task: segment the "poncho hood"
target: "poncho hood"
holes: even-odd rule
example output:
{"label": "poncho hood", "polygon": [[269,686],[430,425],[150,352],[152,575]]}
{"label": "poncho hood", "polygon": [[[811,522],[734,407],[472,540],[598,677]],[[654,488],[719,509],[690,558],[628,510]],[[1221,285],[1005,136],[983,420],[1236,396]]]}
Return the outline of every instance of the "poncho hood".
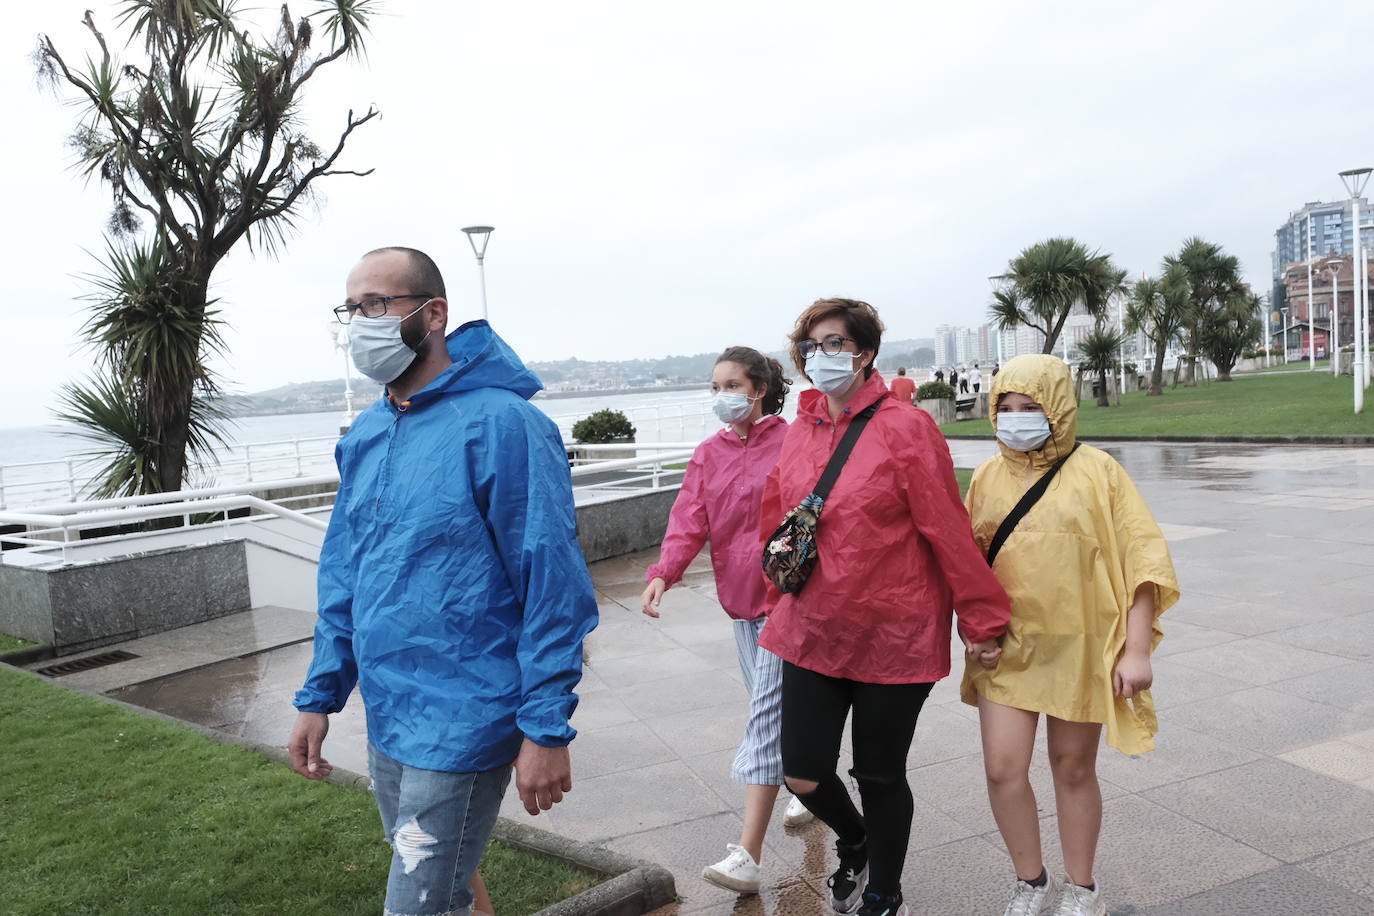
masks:
{"label": "poncho hood", "polygon": [[[1055,355],[1029,354],[1015,357],[1003,366],[994,380],[990,393],[989,413],[994,432],[998,421],[998,401],[1002,394],[1016,392],[1030,397],[1044,408],[1051,427],[1051,437],[1039,451],[1030,453],[1032,464],[1048,464],[1069,453],[1077,441],[1077,420],[1078,404],[1073,388],[1072,376],[1068,365]],[[1014,451],[998,441],[1003,457],[1018,463],[1025,462],[1024,453]]]}

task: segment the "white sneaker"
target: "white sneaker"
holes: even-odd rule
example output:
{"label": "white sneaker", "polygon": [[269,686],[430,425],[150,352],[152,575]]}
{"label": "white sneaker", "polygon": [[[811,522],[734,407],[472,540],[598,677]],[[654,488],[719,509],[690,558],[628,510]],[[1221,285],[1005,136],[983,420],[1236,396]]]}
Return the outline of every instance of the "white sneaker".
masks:
{"label": "white sneaker", "polygon": [[1045,885],[1038,887],[1018,878],[1011,887],[1010,900],[1004,912],[1004,916],[1039,916],[1048,909],[1059,888],[1059,882],[1051,876],[1047,876]]}
{"label": "white sneaker", "polygon": [[815,819],[815,815],[805,807],[799,798],[793,796],[787,805],[784,816],[784,826],[789,827],[798,827],[810,823]]}
{"label": "white sneaker", "polygon": [[744,848],[735,844],[727,844],[728,853],[725,859],[704,869],[702,874],[704,879],[720,887],[742,893],[758,893],[760,886],[760,876],[761,868]]}
{"label": "white sneaker", "polygon": [[1063,884],[1063,894],[1053,916],[1106,916],[1107,910],[1101,895],[1101,887],[1099,883],[1093,891],[1065,880]]}

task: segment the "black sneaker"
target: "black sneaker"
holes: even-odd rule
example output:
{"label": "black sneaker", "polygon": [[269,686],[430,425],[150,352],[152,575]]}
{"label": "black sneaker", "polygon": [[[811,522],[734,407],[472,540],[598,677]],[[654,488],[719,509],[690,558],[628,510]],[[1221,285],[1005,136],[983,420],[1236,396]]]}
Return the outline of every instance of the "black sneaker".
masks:
{"label": "black sneaker", "polygon": [[853,914],[861,902],[868,876],[868,862],[865,842],[852,846],[837,840],[835,846],[840,865],[827,881],[831,894],[831,906],[834,911],[841,914]]}
{"label": "black sneaker", "polygon": [[903,900],[902,896],[899,891],[896,895],[882,896],[875,893],[864,893],[862,903],[855,916],[909,916],[909,909]]}

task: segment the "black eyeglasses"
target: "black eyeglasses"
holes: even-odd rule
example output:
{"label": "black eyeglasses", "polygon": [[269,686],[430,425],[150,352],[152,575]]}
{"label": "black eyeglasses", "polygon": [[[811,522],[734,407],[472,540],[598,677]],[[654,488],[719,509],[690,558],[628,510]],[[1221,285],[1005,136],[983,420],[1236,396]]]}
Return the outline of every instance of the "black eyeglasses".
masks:
{"label": "black eyeglasses", "polygon": [[390,296],[378,296],[368,297],[357,303],[347,303],[332,309],[339,323],[347,324],[355,317],[359,315],[368,318],[377,318],[387,314],[389,305],[393,301],[409,299],[430,299],[434,297],[427,293]]}
{"label": "black eyeglasses", "polygon": [[848,342],[859,343],[856,339],[835,334],[825,336],[820,343],[809,339],[798,342],[796,346],[799,355],[804,359],[808,358],[819,349],[827,355],[837,355],[843,352],[844,344]]}

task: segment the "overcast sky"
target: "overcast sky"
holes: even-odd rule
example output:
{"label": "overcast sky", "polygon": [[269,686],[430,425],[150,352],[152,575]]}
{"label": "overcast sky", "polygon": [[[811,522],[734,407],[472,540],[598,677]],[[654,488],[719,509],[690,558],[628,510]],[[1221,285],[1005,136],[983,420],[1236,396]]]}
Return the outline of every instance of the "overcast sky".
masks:
{"label": "overcast sky", "polygon": [[[486,262],[493,325],[528,359],[643,357],[717,350],[734,343],[777,348],[800,307],[827,294],[865,298],[879,308],[893,338],[931,336],[936,324],[976,325],[985,321],[989,282],[1022,247],[1051,235],[1074,235],[1138,275],[1194,233],[1237,253],[1256,289],[1267,290],[1274,230],[1304,201],[1342,197],[1337,170],[1374,163],[1370,8],[1365,4],[1155,2],[919,3],[544,3],[390,0],[374,23],[366,62],[331,66],[312,82],[307,109],[314,136],[332,144],[347,109],[377,105],[384,117],[357,131],[342,164],[376,173],[321,182],[322,202],[278,261],[237,251],[215,275],[231,352],[219,367],[229,389],[242,392],[342,374],[327,328],[349,267],[364,250],[394,243],[428,250],[444,270],[456,322],[479,311],[476,265],[460,227],[478,222],[495,225]],[[51,33],[71,60],[92,47],[78,21],[89,5],[109,36],[117,33],[111,2],[52,0],[7,8],[0,58],[6,108],[4,256],[10,278],[0,350],[8,396],[0,401],[0,427],[48,422],[56,390],[90,363],[78,344],[89,252],[100,251],[108,192],[73,175],[64,145],[77,111],[35,87],[29,55],[38,31]]]}

